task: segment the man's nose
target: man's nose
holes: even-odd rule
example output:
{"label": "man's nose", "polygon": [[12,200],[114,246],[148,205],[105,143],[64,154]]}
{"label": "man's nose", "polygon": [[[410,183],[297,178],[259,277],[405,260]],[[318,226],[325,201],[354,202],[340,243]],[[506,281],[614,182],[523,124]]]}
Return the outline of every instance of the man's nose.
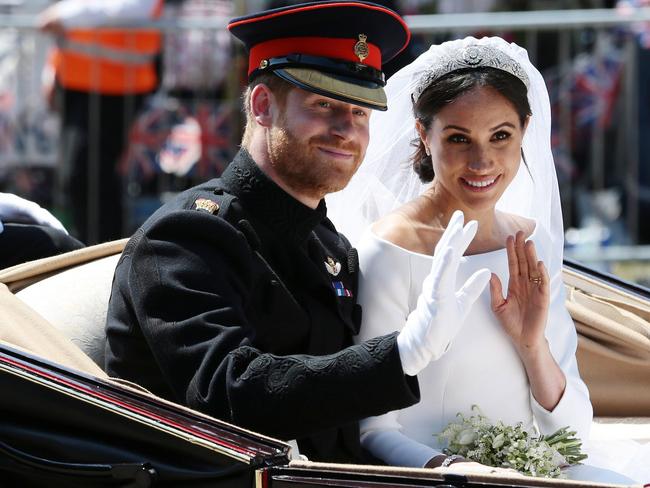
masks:
{"label": "man's nose", "polygon": [[353,115],[351,111],[345,110],[340,110],[335,113],[332,123],[331,128],[331,133],[335,136],[345,140],[351,139],[353,132],[354,124]]}

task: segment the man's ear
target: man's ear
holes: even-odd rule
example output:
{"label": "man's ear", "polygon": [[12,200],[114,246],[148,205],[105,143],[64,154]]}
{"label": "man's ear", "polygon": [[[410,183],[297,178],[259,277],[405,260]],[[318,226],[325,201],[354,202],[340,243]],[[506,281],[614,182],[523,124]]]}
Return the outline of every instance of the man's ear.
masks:
{"label": "man's ear", "polygon": [[260,83],[253,88],[250,98],[250,108],[253,116],[257,124],[263,127],[271,127],[273,120],[273,110],[276,103],[276,100],[273,94],[267,85]]}

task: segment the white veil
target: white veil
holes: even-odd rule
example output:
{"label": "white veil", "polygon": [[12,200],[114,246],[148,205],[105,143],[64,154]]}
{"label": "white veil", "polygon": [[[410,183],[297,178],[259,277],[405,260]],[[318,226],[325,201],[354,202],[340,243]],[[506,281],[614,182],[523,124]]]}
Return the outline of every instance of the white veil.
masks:
{"label": "white veil", "polygon": [[563,227],[557,178],[550,144],[551,114],[548,93],[542,76],[530,62],[526,50],[497,37],[477,39],[469,37],[433,46],[410,64],[399,71],[388,80],[386,88],[389,109],[385,112],[373,112],[370,123],[370,143],[363,163],[346,188],[327,197],[328,215],[340,232],[347,236],[354,245],[368,225],[420,194],[427,184],[422,184],[412,168],[409,160],[415,149],[411,142],[417,139],[411,96],[418,82],[431,66],[436,66],[455,52],[467,46],[479,44],[500,50],[519,63],[526,73],[530,83],[528,94],[532,115],[522,145],[530,173],[522,163],[517,175],[497,204],[497,209],[533,219],[552,237],[551,255],[555,266],[561,266],[563,247]]}

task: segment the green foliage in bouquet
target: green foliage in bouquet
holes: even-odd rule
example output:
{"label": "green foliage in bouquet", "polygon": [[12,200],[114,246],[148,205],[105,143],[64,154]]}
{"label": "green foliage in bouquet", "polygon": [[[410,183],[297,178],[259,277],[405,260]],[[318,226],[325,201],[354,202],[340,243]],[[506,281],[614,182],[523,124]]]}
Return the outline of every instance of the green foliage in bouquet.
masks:
{"label": "green foliage in bouquet", "polygon": [[561,467],[579,463],[587,457],[581,450],[581,440],[575,437],[576,431],[569,431],[567,426],[547,436],[526,430],[521,422],[511,427],[500,421],[495,424],[490,423],[475,404],[472,408],[474,414],[468,417],[457,413],[458,421],[449,423],[437,437],[447,442],[446,454],[458,454],[479,463],[496,467],[511,468],[527,475],[541,477],[561,477]]}

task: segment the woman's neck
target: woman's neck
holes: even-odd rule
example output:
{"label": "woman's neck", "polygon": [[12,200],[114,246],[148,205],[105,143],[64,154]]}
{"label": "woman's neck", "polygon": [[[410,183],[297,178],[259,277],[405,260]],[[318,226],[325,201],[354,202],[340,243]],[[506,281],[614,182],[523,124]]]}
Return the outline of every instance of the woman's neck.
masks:
{"label": "woman's neck", "polygon": [[426,206],[430,208],[430,227],[446,229],[453,212],[457,210],[463,211],[465,223],[475,219],[478,223],[477,233],[468,249],[469,253],[482,252],[503,246],[505,241],[502,227],[498,219],[496,210],[494,206],[479,209],[470,207],[454,199],[448,194],[434,186],[421,195],[428,201]]}

